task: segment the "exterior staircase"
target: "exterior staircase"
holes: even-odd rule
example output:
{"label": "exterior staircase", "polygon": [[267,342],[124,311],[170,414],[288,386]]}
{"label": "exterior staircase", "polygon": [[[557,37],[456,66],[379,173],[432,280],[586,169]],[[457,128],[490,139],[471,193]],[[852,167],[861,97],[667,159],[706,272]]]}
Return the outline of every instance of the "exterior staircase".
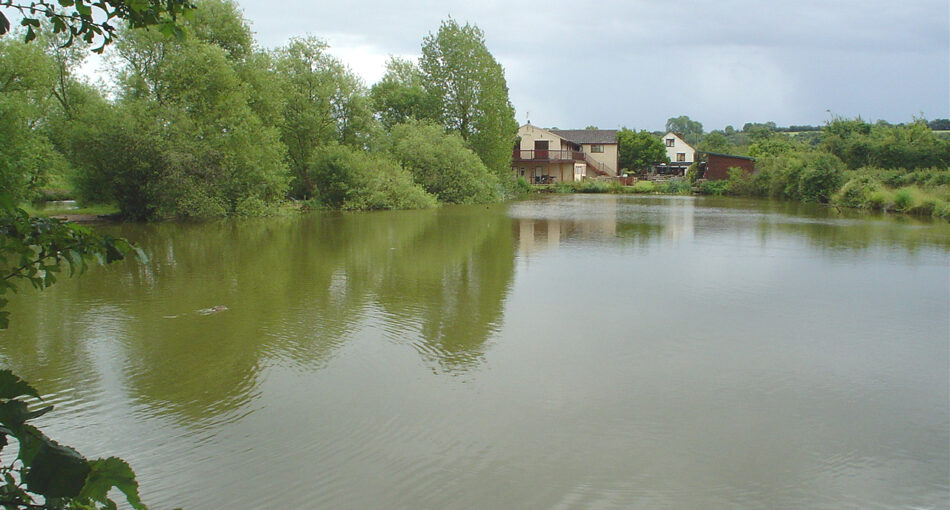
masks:
{"label": "exterior staircase", "polygon": [[604,164],[595,160],[587,153],[581,151],[563,150],[535,150],[514,148],[512,155],[512,162],[542,162],[569,161],[584,162],[592,171],[600,176],[607,176],[611,175],[609,168]]}

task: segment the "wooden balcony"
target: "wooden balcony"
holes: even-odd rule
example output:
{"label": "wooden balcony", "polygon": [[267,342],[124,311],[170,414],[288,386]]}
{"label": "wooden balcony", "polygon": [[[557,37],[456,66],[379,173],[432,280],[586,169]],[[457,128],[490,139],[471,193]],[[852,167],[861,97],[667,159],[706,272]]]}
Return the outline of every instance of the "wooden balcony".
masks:
{"label": "wooden balcony", "polygon": [[581,162],[585,161],[584,153],[579,151],[565,150],[532,150],[514,149],[512,155],[512,162],[558,162],[577,161]]}
{"label": "wooden balcony", "polygon": [[543,150],[539,149],[529,150],[514,148],[512,154],[512,164],[533,162],[537,163],[572,162],[584,162],[594,172],[601,175],[609,175],[610,173],[606,166],[602,163],[595,160],[583,152],[570,150]]}

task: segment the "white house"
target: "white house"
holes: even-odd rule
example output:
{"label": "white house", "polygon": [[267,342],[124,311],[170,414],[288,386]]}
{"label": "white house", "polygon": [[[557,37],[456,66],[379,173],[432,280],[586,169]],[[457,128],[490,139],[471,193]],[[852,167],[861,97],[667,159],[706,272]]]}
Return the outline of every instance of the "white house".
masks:
{"label": "white house", "polygon": [[696,150],[684,141],[680,136],[672,132],[670,132],[663,136],[663,141],[666,148],[667,155],[672,163],[685,163],[692,164],[695,160]]}
{"label": "white house", "polygon": [[696,150],[682,139],[679,135],[673,132],[665,134],[662,138],[670,164],[665,164],[657,165],[653,168],[655,173],[683,175],[685,171],[692,163],[696,161]]}

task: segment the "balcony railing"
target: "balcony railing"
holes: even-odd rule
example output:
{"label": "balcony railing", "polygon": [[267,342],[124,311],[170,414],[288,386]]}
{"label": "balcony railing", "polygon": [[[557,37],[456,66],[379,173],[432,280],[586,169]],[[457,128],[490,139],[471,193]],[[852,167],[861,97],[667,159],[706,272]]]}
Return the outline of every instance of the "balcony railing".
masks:
{"label": "balcony railing", "polygon": [[579,151],[565,150],[541,150],[539,149],[531,150],[513,149],[512,159],[516,161],[585,161],[584,153]]}
{"label": "balcony railing", "polygon": [[517,162],[534,161],[538,162],[567,161],[573,161],[584,162],[595,172],[602,175],[607,175],[611,173],[607,166],[603,163],[595,160],[589,155],[581,151],[565,150],[544,150],[540,149],[528,150],[513,148],[512,158],[513,162]]}

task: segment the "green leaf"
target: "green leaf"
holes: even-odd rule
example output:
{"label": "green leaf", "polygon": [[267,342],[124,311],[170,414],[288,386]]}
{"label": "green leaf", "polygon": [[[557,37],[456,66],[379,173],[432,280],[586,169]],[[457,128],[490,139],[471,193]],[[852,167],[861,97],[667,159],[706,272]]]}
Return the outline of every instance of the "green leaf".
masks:
{"label": "green leaf", "polygon": [[124,460],[114,457],[99,459],[89,462],[91,470],[79,495],[80,498],[86,498],[103,504],[108,501],[107,495],[110,489],[114,487],[121,491],[126,497],[130,505],[137,510],[148,510],[142,502],[138,493],[138,484],[131,468]]}
{"label": "green leaf", "polygon": [[8,369],[4,369],[0,371],[0,398],[6,399],[10,399],[23,396],[30,396],[40,398],[38,391],[28,383],[17,376]]}
{"label": "green leaf", "polygon": [[11,29],[11,25],[8,19],[0,12],[0,36],[5,34]]}
{"label": "green leaf", "polygon": [[63,19],[55,15],[51,20],[53,27],[54,33],[58,33],[67,31],[67,26]]}
{"label": "green leaf", "polygon": [[0,403],[0,423],[16,431],[30,418],[30,413],[28,403],[18,400],[9,400],[4,402]]}
{"label": "green leaf", "polygon": [[30,491],[48,498],[55,497],[75,497],[80,493],[91,470],[90,463],[77,452],[71,448],[60,445],[48,439],[40,448],[33,460],[24,479]]}
{"label": "green leaf", "polygon": [[22,462],[24,466],[30,466],[41,447],[50,440],[37,428],[30,425],[24,425],[16,430],[14,435],[19,441],[19,446],[18,459]]}
{"label": "green leaf", "polygon": [[83,16],[91,16],[92,11],[90,6],[86,5],[83,0],[80,0],[76,3],[75,8],[78,13]]}
{"label": "green leaf", "polygon": [[133,11],[137,13],[146,10],[150,3],[146,0],[128,0],[128,7]]}
{"label": "green leaf", "polygon": [[36,39],[36,34],[34,31],[32,26],[31,26],[27,28],[27,32],[25,36],[25,42],[30,42]]}

